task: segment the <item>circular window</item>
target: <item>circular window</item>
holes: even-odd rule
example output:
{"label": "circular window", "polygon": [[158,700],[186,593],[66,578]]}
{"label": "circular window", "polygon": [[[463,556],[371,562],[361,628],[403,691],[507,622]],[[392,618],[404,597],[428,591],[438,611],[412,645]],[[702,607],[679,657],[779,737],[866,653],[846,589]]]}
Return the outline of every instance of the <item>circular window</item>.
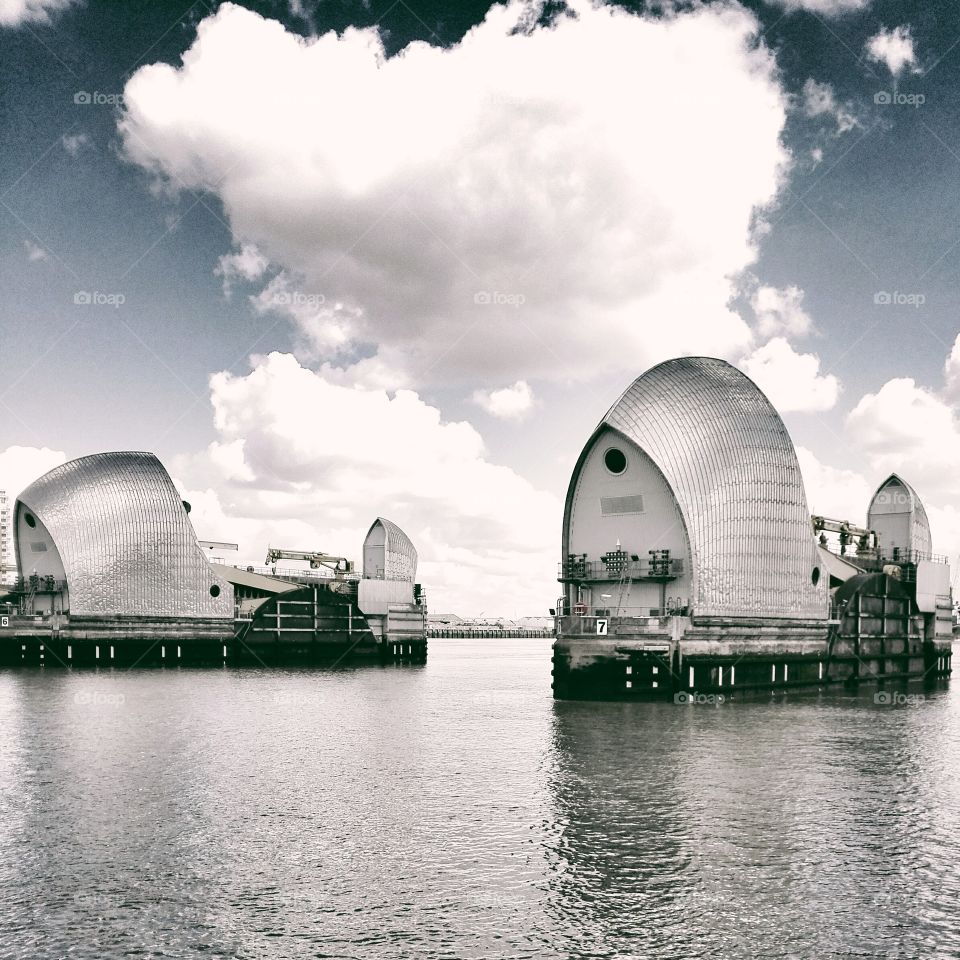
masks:
{"label": "circular window", "polygon": [[622,474],[625,470],[627,466],[627,460],[625,455],[619,448],[611,447],[604,453],[604,463],[608,471],[614,474]]}
{"label": "circular window", "polygon": [[36,528],[36,521],[33,515],[29,513],[24,513],[24,519],[28,527],[32,528]]}
{"label": "circular window", "polygon": [[219,596],[221,591],[219,585],[214,584],[210,588],[210,593],[211,597],[215,598]]}
{"label": "circular window", "polygon": [[817,585],[819,581],[821,572],[819,567],[814,567],[812,571],[811,578],[813,585]]}

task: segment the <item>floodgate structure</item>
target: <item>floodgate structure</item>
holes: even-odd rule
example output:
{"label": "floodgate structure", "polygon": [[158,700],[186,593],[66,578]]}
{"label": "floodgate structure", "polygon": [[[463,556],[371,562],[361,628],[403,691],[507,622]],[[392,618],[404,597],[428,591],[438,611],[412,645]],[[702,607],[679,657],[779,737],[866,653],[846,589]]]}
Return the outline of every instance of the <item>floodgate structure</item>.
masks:
{"label": "floodgate structure", "polygon": [[[426,656],[426,598],[416,581],[417,553],[406,533],[388,519],[376,518],[364,541],[362,574],[348,560],[310,552],[296,555],[310,562],[310,570],[240,567],[210,562],[190,523],[189,505],[181,499],[164,467],[152,453],[120,452],[86,456],[53,469],[24,490],[15,502],[12,520],[16,560],[21,576],[0,607],[0,665],[125,666],[318,664],[407,661],[422,662]],[[286,557],[295,552],[271,549],[268,560]]]}
{"label": "floodgate structure", "polygon": [[638,378],[611,408],[583,447],[570,481],[564,511],[553,665],[553,695],[571,699],[691,699],[697,695],[948,677],[951,670],[952,606],[950,571],[945,558],[932,555],[930,526],[921,500],[905,480],[893,474],[882,482],[867,506],[866,526],[810,515],[795,449],[780,416],[757,386],[735,367],[719,359],[692,357],[663,362]]}

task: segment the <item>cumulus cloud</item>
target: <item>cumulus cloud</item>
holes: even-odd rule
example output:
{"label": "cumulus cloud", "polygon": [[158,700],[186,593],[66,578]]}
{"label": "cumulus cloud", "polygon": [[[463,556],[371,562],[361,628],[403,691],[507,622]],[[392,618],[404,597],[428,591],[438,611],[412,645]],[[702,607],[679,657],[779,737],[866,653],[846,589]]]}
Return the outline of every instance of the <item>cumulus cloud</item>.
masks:
{"label": "cumulus cloud", "polygon": [[229,296],[234,282],[239,281],[252,282],[263,276],[269,264],[268,260],[257,248],[255,244],[249,243],[242,243],[238,251],[221,256],[215,269],[214,274],[221,277],[225,293]]}
{"label": "cumulus cloud", "polygon": [[28,22],[47,23],[51,21],[52,16],[66,9],[74,4],[77,0],[0,0],[0,26],[11,27],[16,27]]}
{"label": "cumulus cloud", "polygon": [[557,594],[553,574],[563,509],[557,497],[538,491],[509,468],[488,461],[480,434],[467,422],[444,422],[440,412],[411,391],[388,392],[338,384],[304,367],[290,354],[272,353],[244,377],[220,372],[210,380],[217,440],[203,454],[176,462],[176,475],[193,507],[192,517],[201,536],[241,543],[241,557],[261,563],[267,545],[322,550],[357,558],[367,526],[380,514],[398,522],[414,540],[422,561],[422,579],[431,593],[433,606],[477,613],[483,610],[542,612]]}
{"label": "cumulus cloud", "polygon": [[810,118],[827,115],[835,120],[837,135],[845,133],[859,125],[850,103],[838,103],[832,86],[828,83],[821,83],[812,78],[808,78],[803,85],[801,96],[801,102],[804,115]]}
{"label": "cumulus cloud", "polygon": [[303,336],[307,345],[304,354],[309,357],[337,357],[348,350],[352,343],[352,335],[362,318],[362,312],[346,303],[335,300],[328,301],[326,295],[299,284],[285,271],[280,271],[258,294],[251,296],[250,301],[258,313],[283,315],[295,319],[297,329]]}
{"label": "cumulus cloud", "polygon": [[820,359],[815,354],[803,354],[796,352],[786,339],[777,336],[740,361],[739,367],[761,388],[779,412],[818,412],[830,409],[835,405],[841,389],[838,379],[832,374],[820,375]]}
{"label": "cumulus cloud", "polygon": [[90,141],[88,136],[82,132],[78,134],[66,134],[62,136],[61,142],[66,152],[71,156],[77,156],[81,149],[89,145]]}
{"label": "cumulus cloud", "polygon": [[913,485],[943,495],[955,496],[957,487],[956,478],[960,473],[960,431],[955,410],[943,399],[927,388],[917,384],[913,378],[906,377],[889,380],[875,393],[866,394],[847,417],[847,426],[858,447],[865,453],[872,467],[880,473],[899,472]]}
{"label": "cumulus cloud", "polygon": [[945,393],[948,399],[956,403],[960,403],[960,335],[959,333],[947,358],[944,371]]}
{"label": "cumulus cloud", "polygon": [[879,478],[873,485],[860,471],[844,467],[835,467],[822,463],[810,449],[799,445],[796,450],[802,473],[809,507],[811,513],[861,524],[865,522],[869,501],[876,487],[883,478]]}
{"label": "cumulus cloud", "polygon": [[[866,524],[868,506],[873,493],[891,472],[896,472],[915,488],[924,504],[930,521],[934,552],[949,556],[954,575],[960,567],[960,511],[950,502],[944,502],[943,492],[929,485],[927,476],[905,458],[895,465],[873,461],[864,462],[862,457],[855,458],[859,467],[833,466],[824,463],[808,448],[799,446],[797,452],[811,513],[861,524]],[[858,440],[857,434],[850,434],[851,448],[856,448]]]}
{"label": "cumulus cloud", "polygon": [[959,335],[946,361],[944,389],[940,392],[917,383],[912,377],[889,379],[877,392],[864,395],[847,417],[845,427],[852,456],[865,465],[862,469],[870,475],[873,489],[892,472],[898,473],[917,490],[929,514],[935,551],[949,554],[960,570],[960,513],[956,506],[957,477],[960,473],[960,420],[958,407],[957,374],[960,367],[960,339]]}
{"label": "cumulus cloud", "polygon": [[917,73],[915,49],[909,26],[903,25],[890,30],[883,28],[875,35],[868,39],[865,46],[867,58],[872,61],[885,64],[893,76],[897,77],[906,67],[911,67]]}
{"label": "cumulus cloud", "polygon": [[31,262],[44,261],[49,259],[49,254],[45,249],[39,246],[28,239],[24,239],[24,246],[27,253],[27,259]]}
{"label": "cumulus cloud", "polygon": [[794,284],[782,289],[766,285],[760,285],[751,297],[750,302],[757,319],[757,332],[764,337],[783,335],[796,337],[808,335],[813,329],[813,321],[803,307],[804,292]]}
{"label": "cumulus cloud", "polygon": [[526,382],[521,380],[509,387],[491,391],[481,390],[475,391],[473,395],[473,401],[483,409],[495,417],[508,420],[522,418],[531,411],[534,401],[534,395],[532,389]]}
{"label": "cumulus cloud", "polygon": [[[706,5],[664,17],[646,17],[578,0],[574,15],[547,27],[531,27],[530,6],[516,1],[490,9],[485,20],[450,49],[415,43],[387,59],[375,28],[303,39],[255,13],[228,3],[203,21],[180,67],[156,63],[139,69],[126,85],[120,130],[128,157],[166,182],[218,193],[237,242],[251,243],[285,274],[287,287],[325,296],[325,308],[311,312],[285,311],[327,359],[345,334],[351,344],[420,382],[590,376],[639,367],[682,351],[732,356],[749,344],[749,328],[729,307],[733,277],[755,260],[757,213],[776,200],[787,158],[781,141],[786,105],[773,57],[760,42],[758,19],[737,4]],[[503,294],[481,303],[480,290]]]}
{"label": "cumulus cloud", "polygon": [[0,452],[0,489],[7,493],[11,498],[15,497],[32,482],[50,470],[66,461],[66,453],[48,448],[29,447],[13,445]]}
{"label": "cumulus cloud", "polygon": [[869,4],[870,0],[767,0],[767,2],[785,9],[788,13],[801,10],[829,17],[840,16],[865,9]]}

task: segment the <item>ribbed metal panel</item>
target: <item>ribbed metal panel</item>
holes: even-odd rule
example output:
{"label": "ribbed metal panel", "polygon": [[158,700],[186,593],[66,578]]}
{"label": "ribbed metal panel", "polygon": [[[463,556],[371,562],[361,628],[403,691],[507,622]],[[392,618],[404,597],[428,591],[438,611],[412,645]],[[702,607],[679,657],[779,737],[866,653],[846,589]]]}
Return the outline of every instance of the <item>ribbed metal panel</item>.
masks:
{"label": "ribbed metal panel", "polygon": [[912,486],[896,474],[891,474],[880,486],[872,497],[868,511],[868,527],[872,528],[876,527],[875,508],[882,503],[884,497],[895,496],[902,493],[907,499],[904,512],[909,512],[911,537],[909,549],[913,554],[926,558],[930,556],[932,549],[932,535],[928,517],[921,499]]}
{"label": "ribbed metal panel", "polygon": [[384,545],[383,579],[415,582],[418,558],[417,552],[411,540],[399,526],[384,518],[377,518],[368,532],[366,540],[370,538],[379,525],[383,528],[385,538]]}
{"label": "ribbed metal panel", "polygon": [[[181,500],[164,467],[152,453],[120,452],[92,455],[60,465],[29,486],[17,499],[14,529],[18,530],[21,512],[28,509],[47,529],[62,557],[69,590],[70,613],[76,615],[130,615],[184,617],[233,617],[233,587],[216,573],[203,554]],[[17,556],[31,548],[17,541]],[[219,597],[210,596],[213,586],[219,587]]]}
{"label": "ribbed metal panel", "polygon": [[791,439],[773,406],[749,378],[724,361],[710,358],[680,358],[656,366],[631,384],[603,421],[642,448],[658,466],[673,491],[685,523],[691,547],[694,613],[703,616],[761,616],[795,618],[824,618],[827,611],[826,576],[814,586],[811,574],[818,561],[800,469]]}

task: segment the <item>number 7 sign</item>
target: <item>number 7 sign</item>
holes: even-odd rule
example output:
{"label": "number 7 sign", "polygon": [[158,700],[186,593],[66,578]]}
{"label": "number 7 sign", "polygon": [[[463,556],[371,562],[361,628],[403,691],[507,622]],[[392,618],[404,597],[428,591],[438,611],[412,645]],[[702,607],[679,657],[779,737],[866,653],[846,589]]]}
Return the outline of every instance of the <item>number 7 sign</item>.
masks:
{"label": "number 7 sign", "polygon": [[598,636],[604,636],[608,635],[608,620],[605,618],[598,618],[596,622],[596,632]]}

